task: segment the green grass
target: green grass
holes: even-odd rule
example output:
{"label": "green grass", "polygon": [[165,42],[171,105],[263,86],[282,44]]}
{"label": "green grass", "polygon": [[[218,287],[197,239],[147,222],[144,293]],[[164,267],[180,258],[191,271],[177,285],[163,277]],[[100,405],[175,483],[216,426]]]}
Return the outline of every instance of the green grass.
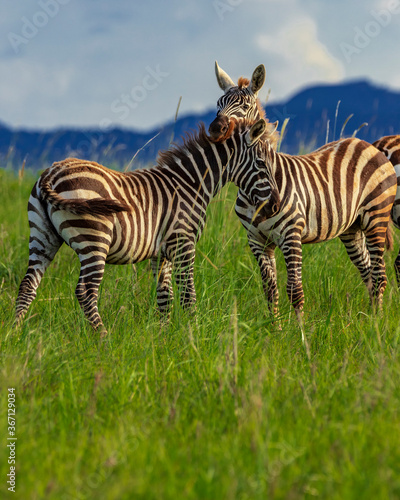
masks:
{"label": "green grass", "polygon": [[[210,207],[208,223],[198,247],[195,274],[198,299],[196,322],[185,314],[176,300],[170,324],[161,329],[157,318],[154,285],[148,263],[137,264],[135,276],[131,266],[107,266],[101,290],[99,308],[111,337],[102,345],[85,321],[73,294],[79,271],[77,258],[69,248],[62,248],[46,274],[21,330],[12,329],[14,304],[20,282],[26,270],[28,255],[28,231],[26,205],[34,178],[19,180],[0,170],[0,305],[1,351],[0,363],[1,497],[24,499],[213,499],[396,499],[400,497],[400,372],[399,350],[400,324],[399,295],[393,271],[394,252],[386,256],[389,282],[384,298],[383,312],[375,317],[369,307],[367,293],[339,241],[304,247],[305,328],[311,355],[307,357],[297,323],[286,298],[284,261],[278,253],[278,267],[282,331],[268,317],[257,266],[247,246],[245,234],[233,212],[235,188],[225,189]],[[15,386],[17,411],[16,494],[7,492],[7,389]]]}

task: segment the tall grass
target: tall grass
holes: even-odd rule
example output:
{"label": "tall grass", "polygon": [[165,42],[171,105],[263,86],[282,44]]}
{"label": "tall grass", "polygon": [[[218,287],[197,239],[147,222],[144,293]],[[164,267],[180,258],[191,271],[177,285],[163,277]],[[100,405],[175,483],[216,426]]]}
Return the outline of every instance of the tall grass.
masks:
{"label": "tall grass", "polygon": [[[148,263],[137,264],[135,276],[130,266],[107,266],[98,305],[111,337],[101,344],[86,322],[73,295],[79,272],[78,260],[69,248],[62,248],[44,278],[26,321],[18,332],[12,328],[14,301],[27,265],[28,237],[26,206],[33,179],[18,179],[0,170],[0,322],[1,328],[0,401],[3,409],[0,420],[2,442],[0,491],[3,498],[34,499],[301,499],[305,498],[354,499],[394,499],[400,497],[400,427],[399,296],[392,267],[395,254],[386,255],[389,281],[381,315],[372,315],[366,291],[339,241],[304,247],[305,330],[311,354],[307,358],[297,323],[286,298],[284,261],[278,254],[281,329],[269,319],[256,264],[247,247],[245,235],[233,211],[235,189],[227,188],[211,205],[206,229],[198,247],[195,274],[198,299],[196,320],[183,313],[176,299],[170,324],[160,328],[155,307],[155,289]],[[17,494],[7,492],[7,387],[16,387],[17,421]]]}

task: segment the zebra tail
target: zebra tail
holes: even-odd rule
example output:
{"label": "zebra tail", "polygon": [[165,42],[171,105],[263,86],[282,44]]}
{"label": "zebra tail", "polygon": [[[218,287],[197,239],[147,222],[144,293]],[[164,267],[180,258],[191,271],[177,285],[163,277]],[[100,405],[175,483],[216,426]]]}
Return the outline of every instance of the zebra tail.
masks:
{"label": "zebra tail", "polygon": [[51,188],[49,182],[40,182],[41,196],[43,200],[51,204],[54,208],[68,211],[77,215],[87,214],[105,216],[111,215],[117,212],[128,211],[130,210],[128,205],[115,199],[98,198],[86,200],[78,199],[68,199],[64,198]]}

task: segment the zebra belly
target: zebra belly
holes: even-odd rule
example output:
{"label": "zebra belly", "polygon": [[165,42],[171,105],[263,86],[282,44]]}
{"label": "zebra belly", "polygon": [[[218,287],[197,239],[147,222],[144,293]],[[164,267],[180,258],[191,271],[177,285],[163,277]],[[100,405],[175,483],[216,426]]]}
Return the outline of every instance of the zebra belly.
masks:
{"label": "zebra belly", "polygon": [[106,262],[112,264],[125,264],[139,262],[157,255],[160,246],[157,242],[156,235],[150,234],[141,227],[146,223],[133,224],[132,215],[124,212],[112,217],[97,217],[89,215],[76,215],[64,210],[50,211],[49,215],[55,229],[67,244],[80,256],[90,254],[105,258]]}
{"label": "zebra belly", "polygon": [[[284,214],[278,214],[270,219],[264,220],[255,225],[247,224],[242,221],[248,232],[257,240],[264,245],[268,242],[273,243],[278,246],[284,243],[291,234],[300,234],[300,239],[302,244],[317,243],[330,240],[339,236],[355,223],[358,213],[354,213],[346,222],[340,222],[332,214],[330,217],[330,224],[325,221],[318,223],[316,217],[310,217],[308,220],[302,215],[297,212],[288,217]],[[329,214],[325,214],[326,219]]]}

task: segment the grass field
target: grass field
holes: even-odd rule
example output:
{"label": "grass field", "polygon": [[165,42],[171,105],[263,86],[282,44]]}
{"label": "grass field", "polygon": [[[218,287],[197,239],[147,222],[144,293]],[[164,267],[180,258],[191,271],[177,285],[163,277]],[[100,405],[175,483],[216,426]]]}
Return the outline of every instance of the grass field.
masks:
{"label": "grass field", "polygon": [[[207,226],[198,247],[195,274],[198,301],[196,322],[184,313],[176,300],[170,325],[160,328],[155,307],[155,289],[148,262],[136,265],[136,275],[130,266],[107,266],[100,294],[100,310],[111,337],[101,344],[84,319],[74,295],[79,270],[77,258],[69,248],[62,248],[44,278],[24,324],[18,332],[12,328],[14,305],[18,287],[27,267],[28,249],[27,199],[35,178],[27,176],[22,180],[0,170],[0,291],[1,361],[0,372],[1,498],[66,500],[71,499],[214,499],[400,499],[400,294],[395,283],[393,264],[400,240],[396,233],[396,251],[386,255],[389,284],[384,297],[383,312],[375,317],[370,311],[367,293],[339,241],[304,247],[305,330],[310,351],[307,357],[301,335],[285,293],[286,274],[281,253],[278,257],[282,331],[270,323],[256,263],[247,247],[245,234],[234,213],[235,188],[226,188],[210,207]],[[16,494],[8,492],[7,397],[9,387],[16,388]]]}

